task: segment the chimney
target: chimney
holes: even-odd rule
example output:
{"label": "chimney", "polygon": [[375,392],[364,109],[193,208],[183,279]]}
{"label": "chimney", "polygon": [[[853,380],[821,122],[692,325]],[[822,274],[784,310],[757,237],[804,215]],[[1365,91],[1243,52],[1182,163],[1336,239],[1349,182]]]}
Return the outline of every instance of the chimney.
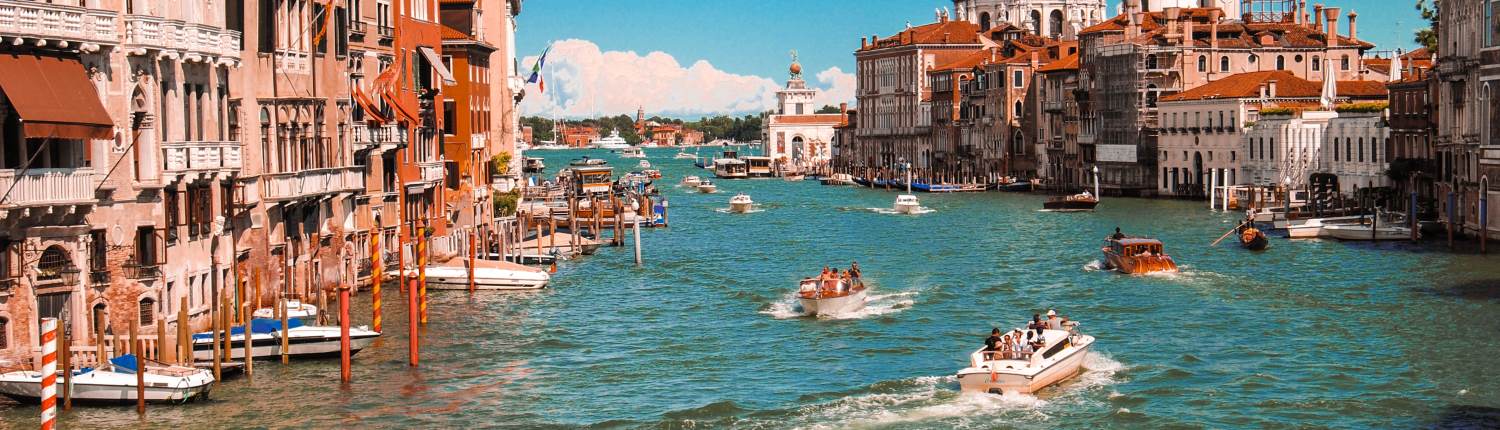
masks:
{"label": "chimney", "polygon": [[1353,39],[1357,39],[1357,28],[1356,23],[1357,13],[1351,11],[1348,15],[1348,32],[1349,38]]}
{"label": "chimney", "polygon": [[1178,7],[1168,7],[1164,9],[1166,17],[1166,27],[1167,25],[1166,34],[1169,39],[1178,33],[1178,22],[1181,16],[1181,9]]}
{"label": "chimney", "polygon": [[1267,81],[1268,93],[1267,93],[1270,98],[1275,98],[1277,94],[1277,88],[1278,80],[1272,79]]}
{"label": "chimney", "polygon": [[1306,25],[1308,24],[1308,18],[1307,5],[1306,0],[1298,0],[1298,5],[1295,18],[1293,19],[1297,19],[1299,24]]}
{"label": "chimney", "polygon": [[990,62],[993,63],[998,63],[999,57],[999,53],[998,49],[995,49],[991,48],[990,51]]}
{"label": "chimney", "polygon": [[868,46],[867,39],[863,37],[861,39],[861,50],[867,49]]}
{"label": "chimney", "polygon": [[841,124],[848,124],[848,103],[840,103],[839,108],[840,106]]}
{"label": "chimney", "polygon": [[1211,30],[1210,39],[1211,47],[1217,50],[1218,44],[1218,34],[1219,22],[1223,11],[1219,9],[1214,9],[1210,11]]}
{"label": "chimney", "polygon": [[1338,46],[1338,39],[1337,26],[1339,18],[1339,13],[1341,9],[1337,7],[1326,7],[1324,11],[1327,23],[1327,30],[1326,35],[1328,47],[1334,47]]}
{"label": "chimney", "polygon": [[1194,22],[1191,14],[1189,14],[1183,18],[1183,37],[1184,45],[1190,48],[1195,48],[1194,37]]}
{"label": "chimney", "polygon": [[1039,51],[1032,51],[1030,54],[1030,67],[1033,72],[1039,67]]}
{"label": "chimney", "polygon": [[1316,26],[1320,33],[1326,33],[1326,27],[1322,19],[1324,6],[1320,3],[1314,6],[1314,11],[1311,22],[1308,23],[1309,26]]}
{"label": "chimney", "polygon": [[1263,99],[1267,99],[1267,89],[1266,84],[1262,83],[1258,88],[1260,99],[1265,100]]}

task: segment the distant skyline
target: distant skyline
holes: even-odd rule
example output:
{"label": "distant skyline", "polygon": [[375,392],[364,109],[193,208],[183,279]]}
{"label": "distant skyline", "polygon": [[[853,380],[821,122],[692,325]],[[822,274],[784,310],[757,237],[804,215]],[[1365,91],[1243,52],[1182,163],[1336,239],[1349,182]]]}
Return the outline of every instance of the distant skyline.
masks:
{"label": "distant skyline", "polygon": [[[548,59],[547,92],[538,95],[536,84],[528,84],[522,114],[580,117],[634,113],[639,104],[651,115],[691,118],[719,114],[740,115],[759,112],[774,105],[774,91],[788,79],[789,52],[797,49],[808,85],[822,89],[819,104],[854,103],[854,53],[861,37],[888,36],[903,29],[908,21],[915,26],[935,21],[934,9],[953,5],[950,0],[864,0],[856,3],[828,0],[727,0],[706,2],[682,0],[634,0],[571,2],[536,0],[525,2],[518,20],[517,47],[523,74],[528,74],[536,56],[550,43],[556,44]],[[1412,34],[1423,23],[1414,8],[1415,0],[1321,0],[1325,5],[1359,13],[1360,38],[1375,44],[1378,50],[1413,49]],[[1347,17],[1341,17],[1340,33],[1347,33]],[[1110,0],[1111,16],[1121,0]]]}

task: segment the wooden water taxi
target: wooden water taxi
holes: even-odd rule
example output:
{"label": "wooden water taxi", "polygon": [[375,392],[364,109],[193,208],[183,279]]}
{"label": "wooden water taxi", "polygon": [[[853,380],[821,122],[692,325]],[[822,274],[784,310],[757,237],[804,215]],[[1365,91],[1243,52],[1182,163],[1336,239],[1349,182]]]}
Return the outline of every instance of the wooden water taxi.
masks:
{"label": "wooden water taxi", "polygon": [[831,279],[821,279],[816,277],[804,279],[799,283],[798,299],[805,315],[824,316],[844,314],[861,310],[866,305],[867,289],[859,278],[854,278],[849,280]]}
{"label": "wooden water taxi", "polygon": [[1102,251],[1106,268],[1126,274],[1141,274],[1161,272],[1176,272],[1178,268],[1173,259],[1163,251],[1163,242],[1155,239],[1123,237],[1119,238],[1112,237],[1106,239]]}

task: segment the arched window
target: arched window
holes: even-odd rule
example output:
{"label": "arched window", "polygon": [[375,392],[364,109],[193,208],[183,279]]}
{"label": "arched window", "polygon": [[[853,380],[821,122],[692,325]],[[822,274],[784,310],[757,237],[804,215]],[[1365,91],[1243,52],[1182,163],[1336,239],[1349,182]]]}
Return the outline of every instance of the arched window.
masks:
{"label": "arched window", "polygon": [[1051,12],[1049,19],[1050,19],[1049,25],[1051,37],[1056,38],[1062,37],[1063,31],[1064,14],[1059,10],[1055,10]]}
{"label": "arched window", "polygon": [[1155,54],[1148,54],[1145,60],[1146,69],[1158,69],[1158,60]]}
{"label": "arched window", "polygon": [[1207,72],[1207,57],[1202,55],[1198,56],[1198,72],[1203,73]]}
{"label": "arched window", "polygon": [[48,248],[43,252],[37,265],[37,274],[36,278],[38,282],[62,281],[65,273],[71,272],[75,274],[79,271],[72,263],[68,255],[67,251],[60,246],[55,245]]}
{"label": "arched window", "polygon": [[979,19],[979,23],[982,31],[988,31],[991,27],[990,20],[991,20],[989,12],[981,12]]}
{"label": "arched window", "polygon": [[1159,94],[1157,90],[1158,87],[1154,84],[1150,84],[1147,88],[1146,98],[1148,107],[1156,107]]}
{"label": "arched window", "polygon": [[1279,54],[1276,58],[1276,70],[1285,70],[1285,57]]}
{"label": "arched window", "polygon": [[1023,114],[1023,103],[1020,101],[1016,101],[1014,105],[1014,116],[1019,119]]}
{"label": "arched window", "polygon": [[1226,56],[1222,56],[1220,60],[1220,72],[1226,72],[1230,71],[1230,59]]}
{"label": "arched window", "polygon": [[0,317],[0,350],[9,349],[9,319],[4,317]]}
{"label": "arched window", "polygon": [[1345,151],[1345,161],[1352,161],[1353,154],[1352,143],[1352,139],[1344,139]]}
{"label": "arched window", "polygon": [[155,299],[147,297],[149,298],[144,298],[139,301],[139,321],[142,326],[146,326],[155,323],[155,307],[156,303]]}
{"label": "arched window", "polygon": [[1341,57],[1341,70],[1347,71],[1350,70],[1350,57],[1346,54]]}
{"label": "arched window", "polygon": [[1335,137],[1333,147],[1333,157],[1334,161],[1338,161],[1340,155],[1339,147],[1338,142],[1339,144],[1339,139]]}
{"label": "arched window", "polygon": [[1364,162],[1365,154],[1364,141],[1362,137],[1358,139],[1358,162]]}
{"label": "arched window", "polygon": [[92,322],[95,326],[95,330],[103,329],[106,334],[112,334],[109,328],[107,313],[107,305],[102,302],[95,305],[92,310]]}
{"label": "arched window", "polygon": [[1039,10],[1032,10],[1030,16],[1030,21],[1031,28],[1036,35],[1042,35],[1042,16]]}
{"label": "arched window", "polygon": [[1321,71],[1321,57],[1314,55],[1312,58],[1311,70],[1315,71]]}

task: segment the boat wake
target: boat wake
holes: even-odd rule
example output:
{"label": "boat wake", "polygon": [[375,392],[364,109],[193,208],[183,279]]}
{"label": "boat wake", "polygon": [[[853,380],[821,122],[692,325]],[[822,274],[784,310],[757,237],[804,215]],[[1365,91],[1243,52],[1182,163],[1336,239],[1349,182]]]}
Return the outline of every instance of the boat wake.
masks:
{"label": "boat wake", "polygon": [[[822,319],[839,320],[860,319],[896,313],[900,312],[912,307],[915,303],[914,297],[918,295],[918,291],[905,291],[888,294],[872,294],[867,296],[865,307],[857,311],[843,314],[819,316]],[[770,304],[759,312],[775,319],[791,319],[808,317],[798,302],[795,293],[788,293],[779,301]]]}
{"label": "boat wake", "polygon": [[[891,208],[872,208],[874,207],[865,209],[876,213],[888,215],[907,215],[907,214],[899,212]],[[935,213],[936,209],[929,208],[924,206],[919,208],[915,213],[909,215],[915,215]]]}
{"label": "boat wake", "polygon": [[[720,213],[726,214],[730,214],[741,213],[739,212],[735,212],[728,208],[715,208],[714,211]],[[755,208],[748,211],[741,212],[745,214],[760,213],[765,212],[765,209],[759,208]]]}
{"label": "boat wake", "polygon": [[1013,394],[999,395],[959,392],[957,379],[954,375],[920,377],[880,383],[861,389],[862,393],[847,396],[823,403],[800,406],[791,411],[792,416],[780,421],[779,426],[798,428],[842,428],[928,426],[959,428],[989,428],[1042,423],[1062,415],[1087,410],[1112,410],[1107,401],[1113,394],[1099,391],[1119,382],[1118,374],[1124,369],[1124,365],[1098,352],[1090,352],[1085,359],[1083,373],[1067,382],[1036,395]]}
{"label": "boat wake", "polygon": [[1103,261],[1098,260],[1094,260],[1082,266],[1082,270],[1086,272],[1093,272],[1103,270],[1107,270]]}

